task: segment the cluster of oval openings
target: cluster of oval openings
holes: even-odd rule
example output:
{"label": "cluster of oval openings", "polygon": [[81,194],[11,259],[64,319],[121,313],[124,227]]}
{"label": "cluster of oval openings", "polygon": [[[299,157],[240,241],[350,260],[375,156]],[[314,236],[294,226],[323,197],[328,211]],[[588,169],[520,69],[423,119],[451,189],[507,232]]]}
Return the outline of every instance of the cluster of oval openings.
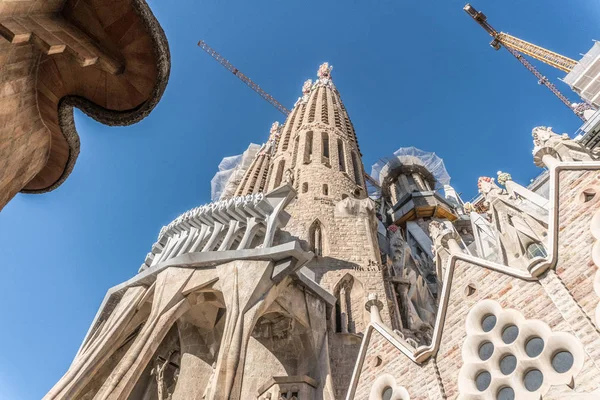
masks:
{"label": "cluster of oval openings", "polygon": [[[558,373],[567,373],[572,367],[574,362],[573,355],[568,351],[562,350],[555,353],[551,358],[552,368]],[[526,389],[531,392],[535,392],[542,386],[544,379],[543,373],[538,369],[533,368],[525,371],[522,377],[523,383]],[[538,357],[544,349],[545,344],[543,339],[537,336],[531,336],[525,341],[524,350],[526,355],[532,359]],[[502,374],[508,376],[512,374],[517,368],[518,361],[515,355],[508,352],[500,357],[498,366]],[[519,329],[516,325],[508,324],[502,328],[501,334],[502,340],[505,344],[510,344],[516,341],[519,335]],[[491,383],[492,378],[490,372],[483,370],[478,372],[475,378],[475,383],[478,390],[482,392],[488,389]],[[479,358],[483,361],[489,360],[494,353],[495,349],[493,343],[488,340],[480,344],[478,352]],[[496,396],[496,400],[512,400],[516,398],[514,389],[508,386],[504,386],[497,391]],[[495,315],[488,314],[481,321],[481,327],[484,332],[490,332],[496,327],[497,319]]]}

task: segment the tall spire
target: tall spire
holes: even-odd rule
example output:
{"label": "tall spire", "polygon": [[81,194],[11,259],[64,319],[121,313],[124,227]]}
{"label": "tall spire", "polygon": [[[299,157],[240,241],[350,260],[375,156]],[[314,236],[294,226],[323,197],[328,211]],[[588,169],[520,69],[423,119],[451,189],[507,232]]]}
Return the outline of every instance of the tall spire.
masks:
{"label": "tall spire", "polygon": [[236,195],[238,196],[262,192],[266,190],[271,168],[271,158],[275,151],[280,135],[280,123],[277,121],[272,124],[268,141],[261,147],[250,166],[246,171],[241,181],[236,190]]}

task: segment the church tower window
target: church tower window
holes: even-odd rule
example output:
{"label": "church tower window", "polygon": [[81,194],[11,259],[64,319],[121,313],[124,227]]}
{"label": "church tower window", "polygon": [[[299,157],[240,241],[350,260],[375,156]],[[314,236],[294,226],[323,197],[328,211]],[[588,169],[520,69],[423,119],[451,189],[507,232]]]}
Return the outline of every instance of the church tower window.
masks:
{"label": "church tower window", "polygon": [[321,99],[322,103],[321,110],[321,122],[325,124],[328,124],[328,110],[327,95],[327,91],[326,89],[322,89],[322,94]]}
{"label": "church tower window", "polygon": [[293,153],[292,158],[291,168],[295,168],[297,160],[297,157],[299,149],[299,145],[300,137],[298,136],[296,136],[294,143]]}
{"label": "church tower window", "polygon": [[281,183],[283,176],[284,169],[285,165],[285,160],[281,160],[278,165],[277,174],[276,172],[274,187],[275,188],[279,187]]}
{"label": "church tower window", "polygon": [[314,132],[310,131],[306,133],[305,141],[304,162],[306,164],[311,162],[313,151],[313,133]]}
{"label": "church tower window", "polygon": [[328,161],[329,157],[329,137],[327,132],[323,132],[322,135],[322,156],[328,160],[325,161]]}
{"label": "church tower window", "polygon": [[342,140],[338,139],[338,152],[339,166],[339,170],[343,172],[347,171],[346,170],[345,161],[345,156],[344,151],[343,144]]}
{"label": "church tower window", "polygon": [[361,178],[359,162],[358,158],[355,152],[353,150],[351,154],[352,159],[354,176],[355,182],[358,186],[362,186],[362,182]]}
{"label": "church tower window", "polygon": [[312,250],[316,256],[323,256],[323,230],[320,221],[315,220],[309,230],[310,245]]}

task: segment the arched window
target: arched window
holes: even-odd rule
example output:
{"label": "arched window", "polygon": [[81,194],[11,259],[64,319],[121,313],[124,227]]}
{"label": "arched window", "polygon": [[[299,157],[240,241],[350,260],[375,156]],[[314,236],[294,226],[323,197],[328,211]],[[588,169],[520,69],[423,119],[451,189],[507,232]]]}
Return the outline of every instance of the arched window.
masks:
{"label": "arched window", "polygon": [[328,160],[325,161],[329,161],[329,137],[327,132],[322,132],[322,156]]}
{"label": "arched window", "polygon": [[361,282],[348,273],[343,276],[334,287],[333,293],[337,300],[335,310],[336,314],[335,323],[336,321],[335,331],[339,333],[357,333],[362,332],[365,327],[364,313],[360,312],[361,308],[355,309],[356,304],[364,304],[364,290]]}
{"label": "arched window", "polygon": [[324,233],[321,224],[319,220],[315,220],[311,226],[309,230],[309,237],[310,245],[311,249],[316,256],[323,256],[323,251]]}
{"label": "arched window", "polygon": [[355,182],[358,186],[362,186],[362,182],[359,163],[358,157],[354,151],[352,151],[351,154],[352,161],[353,165],[353,169]]}
{"label": "arched window", "polygon": [[541,243],[534,242],[527,246],[527,257],[530,259],[537,257],[541,257],[544,258],[548,255],[546,250],[543,245],[539,244]]}
{"label": "arched window", "polygon": [[276,188],[280,186],[283,176],[284,169],[285,165],[285,160],[280,160],[279,164],[278,165],[277,172],[275,178],[274,188]]}
{"label": "arched window", "polygon": [[338,154],[339,166],[339,170],[344,172],[346,171],[345,160],[345,156],[344,152],[343,143],[341,139],[338,139]]}
{"label": "arched window", "polygon": [[310,163],[312,157],[313,149],[313,133],[314,132],[310,131],[306,133],[305,141],[304,156],[304,163]]}

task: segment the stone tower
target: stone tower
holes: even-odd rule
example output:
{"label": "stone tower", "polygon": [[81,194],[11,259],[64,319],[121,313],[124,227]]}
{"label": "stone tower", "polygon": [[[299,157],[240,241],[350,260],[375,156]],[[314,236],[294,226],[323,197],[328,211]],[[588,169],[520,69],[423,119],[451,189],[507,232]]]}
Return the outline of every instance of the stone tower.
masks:
{"label": "stone tower", "polygon": [[[361,335],[369,321],[369,315],[364,306],[368,293],[376,293],[383,302],[390,298],[383,278],[377,242],[374,203],[367,196],[360,151],[354,127],[331,77],[331,66],[325,62],[318,70],[318,78],[314,83],[309,80],[304,83],[301,97],[297,102],[282,128],[277,148],[272,160],[272,171],[268,187],[271,191],[284,183],[292,184],[298,196],[285,210],[292,216],[285,229],[293,236],[300,239],[306,250],[314,251],[315,257],[308,266],[317,282],[336,297],[337,303],[330,321],[330,349],[336,398],[342,398],[354,364],[354,355],[359,349]],[[381,314],[384,321],[391,324],[389,307],[385,305]]]}

